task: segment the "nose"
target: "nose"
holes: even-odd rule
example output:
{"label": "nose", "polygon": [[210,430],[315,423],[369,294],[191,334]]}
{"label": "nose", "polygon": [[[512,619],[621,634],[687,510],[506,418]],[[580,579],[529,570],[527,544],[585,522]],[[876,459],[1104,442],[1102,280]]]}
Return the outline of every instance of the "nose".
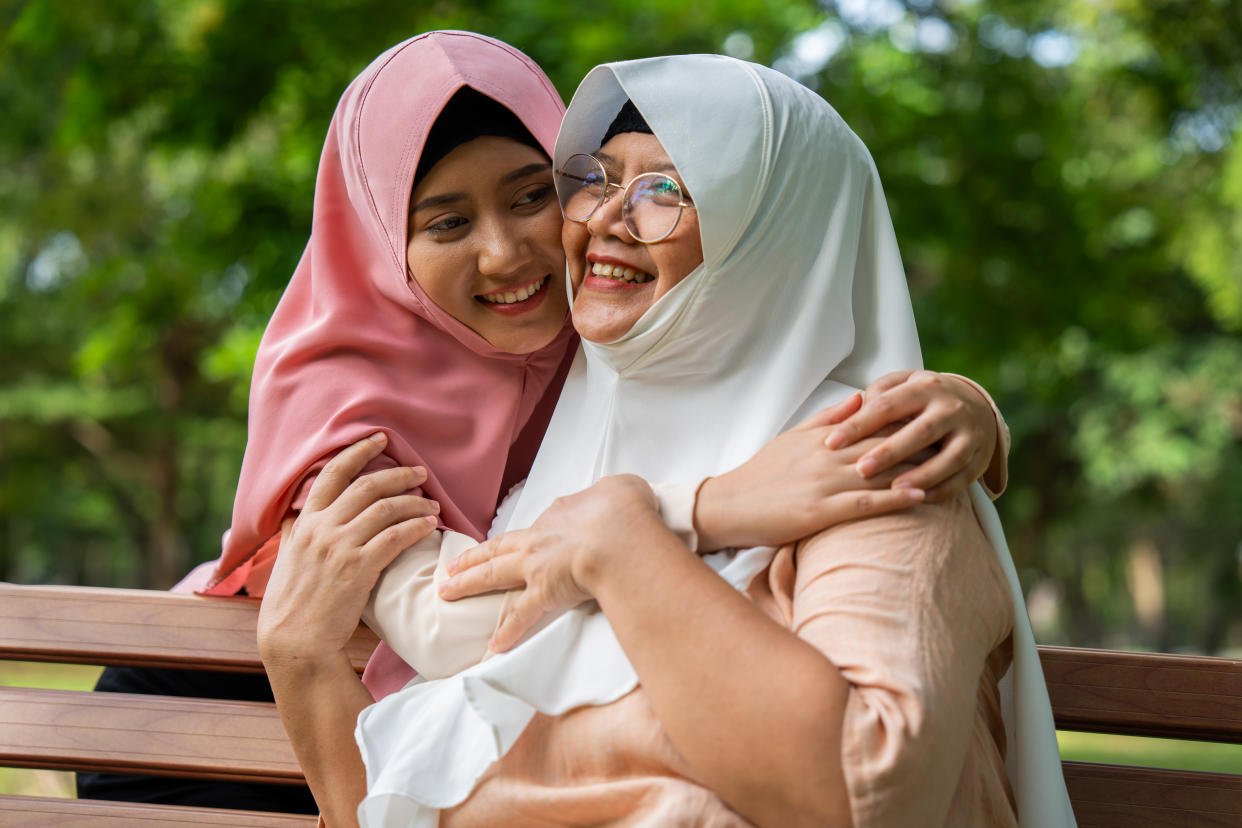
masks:
{"label": "nose", "polygon": [[477,264],[479,272],[484,276],[503,277],[517,274],[529,261],[532,254],[532,248],[527,237],[522,233],[520,228],[505,222],[493,220],[484,222],[477,232],[479,243],[477,253]]}
{"label": "nose", "polygon": [[599,238],[615,238],[627,243],[631,243],[635,241],[625,225],[622,207],[624,200],[624,195],[621,190],[609,188],[604,200],[596,209],[594,213],[586,223],[588,229],[592,236]]}

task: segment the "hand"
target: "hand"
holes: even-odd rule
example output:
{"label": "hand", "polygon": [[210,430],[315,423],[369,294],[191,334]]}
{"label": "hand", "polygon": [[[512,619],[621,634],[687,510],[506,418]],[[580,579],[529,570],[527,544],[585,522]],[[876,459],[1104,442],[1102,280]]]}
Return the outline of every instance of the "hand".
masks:
{"label": "hand", "polygon": [[381,433],[346,448],[327,463],[313,484],[300,516],[284,521],[277,558],[260,609],[257,632],[260,653],[264,662],[310,662],[342,652],[357,626],[368,597],[382,570],[402,551],[435,530],[438,503],[407,492],[425,482],[425,468],[396,467],[353,479],[387,442]]}
{"label": "hand", "polygon": [[930,371],[901,371],[888,374],[869,386],[861,409],[839,424],[828,439],[829,448],[844,448],[888,425],[901,424],[900,428],[879,445],[871,448],[859,459],[858,470],[867,479],[911,458],[915,452],[938,444],[939,448],[931,458],[897,477],[893,486],[912,486],[926,491],[926,502],[938,502],[952,498],[980,477],[989,466],[998,441],[998,428],[992,407],[975,388],[955,377]]}
{"label": "hand", "polygon": [[906,462],[864,479],[855,466],[862,454],[883,444],[882,438],[873,438],[842,449],[833,450],[824,445],[833,425],[857,411],[862,401],[857,393],[844,402],[816,414],[767,443],[753,458],[730,472],[704,481],[697,495],[694,518],[701,552],[732,546],[743,547],[762,545],[777,546],[806,537],[837,523],[906,508],[922,501],[924,492],[914,487],[889,488],[896,477],[916,467]]}
{"label": "hand", "polygon": [[449,578],[440,584],[439,595],[447,601],[499,590],[522,590],[506,607],[488,648],[501,653],[513,647],[546,615],[591,600],[590,584],[607,562],[620,558],[626,547],[632,545],[644,529],[667,532],[659,518],[655,498],[645,481],[630,474],[605,478],[580,493],[557,499],[535,522],[530,529],[504,533],[468,550],[448,565]]}

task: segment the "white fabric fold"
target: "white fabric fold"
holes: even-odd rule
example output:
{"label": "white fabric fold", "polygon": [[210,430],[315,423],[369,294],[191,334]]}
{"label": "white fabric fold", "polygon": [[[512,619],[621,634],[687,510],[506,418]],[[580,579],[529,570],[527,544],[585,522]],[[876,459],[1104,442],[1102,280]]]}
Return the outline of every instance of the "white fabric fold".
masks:
{"label": "white fabric fold", "polygon": [[[554,154],[558,167],[573,152],[593,152],[625,99],[632,100],[667,151],[697,206],[704,256],[702,265],[654,304],[626,335],[611,343],[583,342],[528,479],[509,520],[493,530],[527,528],[556,498],[585,488],[608,474],[633,473],[654,481],[690,484],[740,465],[780,431],[893,370],[919,368],[922,362],[905,277],[879,179],[868,151],[832,108],[813,92],[771,69],[719,56],[691,55],[623,62],[597,67],[583,80],[567,112]],[[363,826],[435,825],[437,811],[463,801],[489,766],[517,740],[536,711],[554,715],[584,704],[607,704],[632,690],[638,680],[606,619],[593,603],[560,615],[514,649],[447,679],[414,684],[363,711],[356,732],[368,773],[368,795],[358,812]],[[762,548],[707,556],[711,566],[739,590],[770,562],[772,550]],[[1061,771],[1054,742],[1018,764]],[[1024,821],[1023,826],[1073,824],[1055,820]],[[1040,794],[1056,800],[1050,784]],[[1014,602],[1025,618],[1020,592]]]}

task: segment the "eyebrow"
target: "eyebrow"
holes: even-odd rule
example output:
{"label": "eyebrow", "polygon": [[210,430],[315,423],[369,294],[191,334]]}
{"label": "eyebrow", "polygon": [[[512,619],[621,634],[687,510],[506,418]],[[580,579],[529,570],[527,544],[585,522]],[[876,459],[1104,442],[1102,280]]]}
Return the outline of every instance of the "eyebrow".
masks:
{"label": "eyebrow", "polygon": [[[622,166],[617,159],[605,153],[597,152],[594,155],[606,168],[610,167],[615,170]],[[678,172],[674,164],[670,161],[658,164],[643,172],[669,172],[676,173]]]}
{"label": "eyebrow", "polygon": [[429,197],[416,204],[410,214],[434,207],[467,199],[466,193],[448,193]]}
{"label": "eyebrow", "polygon": [[[468,199],[468,195],[464,193],[448,193],[429,197],[417,203],[411,210],[411,214],[423,210]],[[508,184],[538,172],[550,169],[551,165],[546,162],[538,162],[523,166],[505,174],[500,180],[500,184]]]}
{"label": "eyebrow", "polygon": [[523,166],[506,174],[500,179],[500,183],[505,184],[510,183],[535,173],[551,169],[550,163],[546,162],[538,162]]}

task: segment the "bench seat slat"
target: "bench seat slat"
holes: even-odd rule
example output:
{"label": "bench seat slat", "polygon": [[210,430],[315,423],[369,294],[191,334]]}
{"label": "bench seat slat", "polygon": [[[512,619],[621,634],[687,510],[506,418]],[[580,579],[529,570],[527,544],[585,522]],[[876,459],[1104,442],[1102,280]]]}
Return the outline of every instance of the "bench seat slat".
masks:
{"label": "bench seat slat", "polygon": [[9,828],[45,828],[51,824],[62,828],[156,828],[160,826],[183,826],[187,828],[214,826],[244,828],[312,828],[317,820],[315,816],[278,814],[261,812],[88,800],[58,799],[18,796],[0,796],[0,823]]}
{"label": "bench seat slat", "polygon": [[1042,646],[1039,651],[1058,728],[1062,729],[1208,741],[1242,742],[1242,660],[1237,659],[1125,652]]}
{"label": "bench seat slat", "polygon": [[303,776],[272,703],[203,700],[130,694],[69,691],[0,687],[0,730],[6,734],[0,748],[0,763],[12,766],[108,772],[136,772],[255,782],[304,784]]}
{"label": "bench seat slat", "polygon": [[[0,659],[90,664],[203,669],[258,673],[263,672],[255,640],[258,599],[240,598],[218,598],[144,590],[49,586],[20,586],[0,582]],[[361,670],[378,640],[368,628],[360,626],[350,643],[349,653],[356,669]]]}
{"label": "bench seat slat", "polygon": [[1242,775],[1173,770],[1078,762],[1064,762],[1066,783],[1080,828],[1131,828],[1138,825],[1160,828],[1176,828],[1242,825]]}

